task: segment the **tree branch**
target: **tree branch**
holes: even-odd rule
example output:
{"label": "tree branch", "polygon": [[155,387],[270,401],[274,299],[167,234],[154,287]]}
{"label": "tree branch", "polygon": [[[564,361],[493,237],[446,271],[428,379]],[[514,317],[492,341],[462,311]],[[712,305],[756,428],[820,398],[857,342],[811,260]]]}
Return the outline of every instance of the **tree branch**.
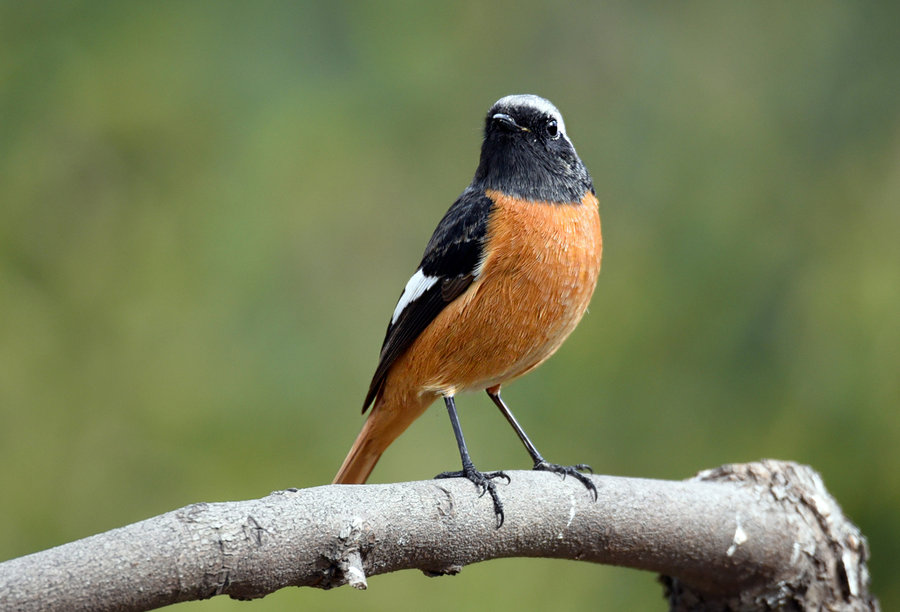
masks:
{"label": "tree branch", "polygon": [[512,556],[563,558],[626,566],[661,573],[673,609],[765,609],[797,603],[803,609],[832,606],[840,609],[875,610],[878,602],[868,594],[867,545],[859,530],[847,522],[813,470],[796,464],[767,461],[716,468],[685,482],[593,476],[600,498],[594,503],[579,482],[540,472],[512,472],[510,485],[499,484],[507,522],[496,530],[490,498],[478,498],[470,482],[458,479],[377,485],[329,486],[276,492],[260,500],[192,505],[144,521],[0,564],[0,608],[23,610],[141,610],[223,594],[240,599],[258,598],[286,586],[333,587],[346,584],[366,589],[366,577],[414,567],[429,575],[454,574],[469,563]]}

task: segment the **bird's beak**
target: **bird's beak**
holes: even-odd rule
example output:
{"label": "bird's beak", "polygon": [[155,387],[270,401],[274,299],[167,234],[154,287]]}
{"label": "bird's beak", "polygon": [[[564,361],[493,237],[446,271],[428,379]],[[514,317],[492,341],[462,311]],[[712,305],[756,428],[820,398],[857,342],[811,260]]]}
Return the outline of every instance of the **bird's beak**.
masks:
{"label": "bird's beak", "polygon": [[497,113],[492,116],[492,120],[501,124],[506,128],[510,130],[517,130],[528,131],[528,129],[519,125],[510,115],[503,113]]}

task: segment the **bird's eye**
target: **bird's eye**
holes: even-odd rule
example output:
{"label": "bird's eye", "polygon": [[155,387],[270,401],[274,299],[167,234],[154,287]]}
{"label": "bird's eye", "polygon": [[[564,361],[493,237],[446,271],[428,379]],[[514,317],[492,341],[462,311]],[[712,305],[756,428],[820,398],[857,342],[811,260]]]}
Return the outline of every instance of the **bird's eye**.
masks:
{"label": "bird's eye", "polygon": [[551,120],[546,124],[546,129],[547,133],[550,138],[555,139],[559,137],[559,132],[558,125],[556,120]]}

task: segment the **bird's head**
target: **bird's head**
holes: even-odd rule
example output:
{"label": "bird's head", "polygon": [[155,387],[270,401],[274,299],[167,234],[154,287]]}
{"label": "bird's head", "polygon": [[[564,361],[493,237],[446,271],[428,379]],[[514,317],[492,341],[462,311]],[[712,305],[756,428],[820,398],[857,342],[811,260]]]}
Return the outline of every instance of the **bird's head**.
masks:
{"label": "bird's head", "polygon": [[591,179],[568,137],[564,120],[558,109],[546,99],[529,93],[505,96],[493,104],[486,117],[480,163],[475,178],[480,187],[498,190],[510,195],[536,201],[569,202],[580,201],[586,190],[592,189]]}

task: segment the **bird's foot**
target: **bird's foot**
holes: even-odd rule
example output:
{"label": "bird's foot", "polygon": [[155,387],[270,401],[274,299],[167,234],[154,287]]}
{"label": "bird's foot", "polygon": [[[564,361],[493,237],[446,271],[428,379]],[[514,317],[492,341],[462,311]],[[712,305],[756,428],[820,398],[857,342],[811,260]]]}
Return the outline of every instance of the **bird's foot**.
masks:
{"label": "bird's foot", "polygon": [[589,477],[581,472],[588,472],[593,473],[592,468],[586,464],[579,464],[572,466],[563,466],[542,461],[536,462],[533,469],[539,471],[549,471],[561,475],[564,480],[566,476],[572,476],[581,482],[589,491],[594,501],[598,500],[598,492],[594,483]]}
{"label": "bird's foot", "polygon": [[435,476],[436,479],[455,478],[465,478],[471,481],[480,491],[479,497],[482,497],[485,493],[489,493],[493,501],[494,512],[496,517],[497,523],[496,527],[500,528],[504,521],[503,505],[499,498],[495,484],[491,481],[497,478],[504,478],[509,484],[510,480],[509,476],[502,471],[486,472],[481,472],[475,469],[473,465],[467,465],[463,470],[454,472],[444,472]]}

